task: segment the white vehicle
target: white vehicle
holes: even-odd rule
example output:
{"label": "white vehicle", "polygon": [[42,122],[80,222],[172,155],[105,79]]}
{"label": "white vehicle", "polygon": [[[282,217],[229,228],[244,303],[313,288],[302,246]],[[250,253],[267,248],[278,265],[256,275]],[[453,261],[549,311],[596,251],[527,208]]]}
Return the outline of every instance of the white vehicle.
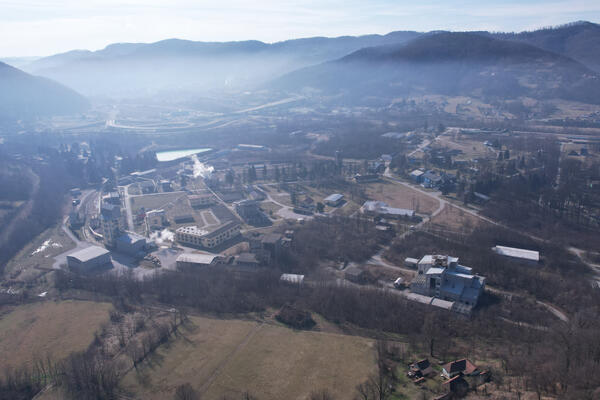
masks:
{"label": "white vehicle", "polygon": [[404,285],[404,281],[402,277],[398,277],[394,282],[393,284],[395,288],[399,289],[403,287]]}

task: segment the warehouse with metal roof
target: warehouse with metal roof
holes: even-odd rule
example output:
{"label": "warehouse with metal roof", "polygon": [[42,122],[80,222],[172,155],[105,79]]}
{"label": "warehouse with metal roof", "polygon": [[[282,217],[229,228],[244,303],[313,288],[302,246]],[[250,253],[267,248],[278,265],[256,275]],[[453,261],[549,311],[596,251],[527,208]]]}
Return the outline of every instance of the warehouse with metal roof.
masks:
{"label": "warehouse with metal roof", "polygon": [[209,266],[224,263],[225,258],[221,256],[213,254],[184,253],[178,256],[176,260],[176,265],[178,269],[190,267],[198,267]]}
{"label": "warehouse with metal roof", "polygon": [[496,253],[503,256],[514,258],[526,261],[538,263],[540,259],[539,252],[537,251],[530,250],[497,245],[491,249]]}
{"label": "warehouse with metal roof", "polygon": [[106,265],[111,263],[110,252],[104,248],[97,246],[90,246],[86,248],[67,255],[67,264],[69,268],[78,269],[89,269]]}

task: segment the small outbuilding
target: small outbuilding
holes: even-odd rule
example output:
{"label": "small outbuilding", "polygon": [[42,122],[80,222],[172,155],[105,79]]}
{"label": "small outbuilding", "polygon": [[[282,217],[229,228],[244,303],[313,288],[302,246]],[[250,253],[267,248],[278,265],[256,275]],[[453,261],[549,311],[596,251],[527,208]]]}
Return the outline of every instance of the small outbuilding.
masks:
{"label": "small outbuilding", "polygon": [[435,374],[435,372],[432,367],[428,359],[424,359],[414,363],[410,365],[408,374],[412,379],[424,377]]}

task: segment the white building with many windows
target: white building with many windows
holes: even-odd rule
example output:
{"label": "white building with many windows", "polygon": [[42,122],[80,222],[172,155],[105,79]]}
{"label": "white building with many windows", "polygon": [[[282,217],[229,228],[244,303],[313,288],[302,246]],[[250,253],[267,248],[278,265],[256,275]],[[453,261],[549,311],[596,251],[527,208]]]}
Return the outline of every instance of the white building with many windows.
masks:
{"label": "white building with many windows", "polygon": [[209,227],[205,228],[200,228],[196,226],[189,226],[178,228],[176,231],[176,241],[184,245],[199,246],[209,248],[215,247],[223,243],[240,235],[241,225],[236,221],[229,221],[220,226]]}

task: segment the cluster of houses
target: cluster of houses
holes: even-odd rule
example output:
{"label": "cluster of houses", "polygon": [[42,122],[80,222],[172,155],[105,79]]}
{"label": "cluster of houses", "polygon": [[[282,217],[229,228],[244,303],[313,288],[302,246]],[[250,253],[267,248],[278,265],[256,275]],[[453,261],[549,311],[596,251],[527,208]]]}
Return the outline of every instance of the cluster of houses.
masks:
{"label": "cluster of houses", "polygon": [[[435,400],[446,400],[464,397],[471,388],[478,386],[488,381],[490,377],[490,372],[481,370],[474,364],[470,360],[463,358],[446,363],[442,365],[440,376],[444,379],[443,385],[447,388],[446,393],[435,398]],[[425,358],[409,365],[407,375],[415,384],[421,384],[428,378],[432,378],[438,375],[429,360]]]}
{"label": "cluster of houses", "polygon": [[432,188],[436,189],[440,188],[443,184],[452,184],[452,185],[456,183],[456,175],[448,173],[439,173],[435,171],[431,170],[415,169],[409,173],[409,176],[412,181],[426,188]]}

